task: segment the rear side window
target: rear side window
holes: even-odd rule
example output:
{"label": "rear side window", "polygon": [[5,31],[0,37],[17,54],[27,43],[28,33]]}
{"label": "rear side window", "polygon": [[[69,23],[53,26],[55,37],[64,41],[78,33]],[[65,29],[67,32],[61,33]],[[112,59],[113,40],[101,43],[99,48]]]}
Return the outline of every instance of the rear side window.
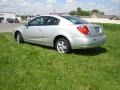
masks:
{"label": "rear side window", "polygon": [[58,25],[59,24],[59,20],[57,18],[53,17],[49,17],[46,22],[46,25]]}
{"label": "rear side window", "polygon": [[64,18],[68,20],[74,24],[88,24],[88,22],[81,19],[77,17],[71,16],[61,16]]}

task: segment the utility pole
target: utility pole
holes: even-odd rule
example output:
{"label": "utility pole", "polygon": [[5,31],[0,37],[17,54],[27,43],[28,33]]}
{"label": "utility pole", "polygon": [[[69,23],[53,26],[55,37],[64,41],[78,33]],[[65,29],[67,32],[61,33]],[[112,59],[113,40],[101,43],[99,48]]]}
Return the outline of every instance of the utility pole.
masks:
{"label": "utility pole", "polygon": [[6,0],[1,0],[1,2],[3,10],[4,20],[4,24],[6,22],[6,18],[5,14],[6,10],[6,2],[5,4]]}
{"label": "utility pole", "polygon": [[119,6],[119,7],[118,11],[119,9],[118,13],[120,17],[120,4]]}
{"label": "utility pole", "polygon": [[53,12],[54,16],[56,14],[56,10],[54,8]]}

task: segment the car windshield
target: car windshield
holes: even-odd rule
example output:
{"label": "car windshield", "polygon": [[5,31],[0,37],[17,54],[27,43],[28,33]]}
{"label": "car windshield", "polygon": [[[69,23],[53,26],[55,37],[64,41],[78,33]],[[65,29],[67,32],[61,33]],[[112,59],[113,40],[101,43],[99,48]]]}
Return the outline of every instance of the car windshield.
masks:
{"label": "car windshield", "polygon": [[81,19],[77,17],[71,16],[61,16],[64,18],[70,21],[75,24],[88,24],[88,22]]}

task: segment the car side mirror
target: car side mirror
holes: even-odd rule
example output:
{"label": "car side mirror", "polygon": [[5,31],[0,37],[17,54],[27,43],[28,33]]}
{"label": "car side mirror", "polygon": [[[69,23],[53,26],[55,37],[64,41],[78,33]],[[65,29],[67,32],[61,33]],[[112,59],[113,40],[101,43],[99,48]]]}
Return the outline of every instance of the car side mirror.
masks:
{"label": "car side mirror", "polygon": [[27,27],[30,25],[27,23],[24,25]]}

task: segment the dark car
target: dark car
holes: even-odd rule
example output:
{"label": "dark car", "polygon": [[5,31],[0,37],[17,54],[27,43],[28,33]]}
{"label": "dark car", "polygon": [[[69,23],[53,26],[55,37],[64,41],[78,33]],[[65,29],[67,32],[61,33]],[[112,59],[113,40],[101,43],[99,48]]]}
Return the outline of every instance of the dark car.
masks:
{"label": "dark car", "polygon": [[14,21],[14,23],[19,23],[19,20],[16,18]]}
{"label": "dark car", "polygon": [[1,24],[4,20],[4,18],[0,18],[0,22]]}
{"label": "dark car", "polygon": [[9,23],[14,23],[14,19],[10,18],[8,18],[5,20]]}

